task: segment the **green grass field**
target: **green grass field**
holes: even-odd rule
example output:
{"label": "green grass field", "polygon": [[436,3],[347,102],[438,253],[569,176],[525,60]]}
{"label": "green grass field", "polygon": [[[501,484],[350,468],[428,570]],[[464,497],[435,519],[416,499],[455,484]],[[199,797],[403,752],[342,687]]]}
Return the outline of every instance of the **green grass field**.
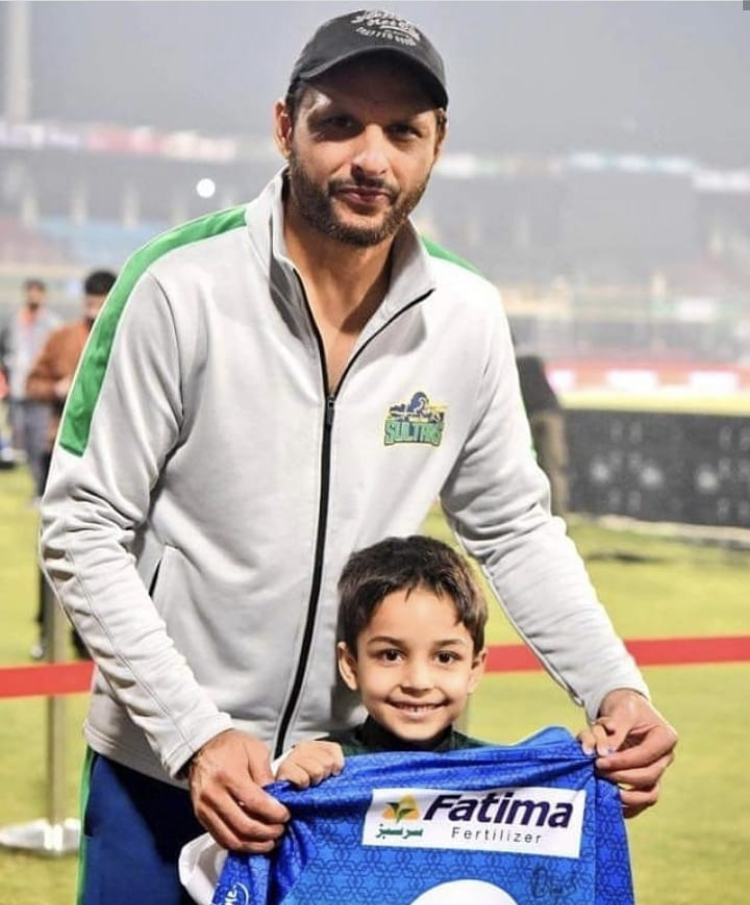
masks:
{"label": "green grass field", "polygon": [[[628,824],[638,905],[703,905],[707,902],[746,905],[750,884],[750,787],[742,753],[750,742],[747,705],[750,688],[750,663],[709,666],[677,666],[646,669],[655,701],[681,731],[678,759],[670,771],[659,806]],[[633,531],[612,531],[584,521],[575,521],[570,531],[589,564],[590,574],[620,633],[629,638],[697,635],[750,634],[750,602],[748,595],[750,552],[688,543]],[[28,650],[35,637],[36,580],[35,551],[37,515],[27,504],[31,489],[23,470],[0,472],[0,591],[2,602],[0,666],[28,663]],[[540,673],[490,674],[474,698],[470,713],[470,732],[490,740],[510,743],[548,724],[564,725],[575,731],[582,725],[582,715],[549,678]],[[32,699],[0,700],[0,827],[45,816],[45,738],[46,700]],[[0,850],[0,905],[73,905],[76,858],[51,860]],[[67,764],[69,816],[76,815],[77,780],[82,749],[80,727],[85,709],[84,695],[65,699],[68,730]],[[498,607],[494,608],[488,633],[491,644],[516,640]],[[428,523],[427,530],[445,536],[445,525],[436,514]],[[639,562],[623,562],[618,553],[638,554]]]}

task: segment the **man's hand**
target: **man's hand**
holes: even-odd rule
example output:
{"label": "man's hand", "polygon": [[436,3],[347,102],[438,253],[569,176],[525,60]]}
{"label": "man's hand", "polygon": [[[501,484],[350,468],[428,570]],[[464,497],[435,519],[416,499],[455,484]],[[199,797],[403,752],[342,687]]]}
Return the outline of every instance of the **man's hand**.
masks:
{"label": "man's hand", "polygon": [[660,790],[659,783],[664,772],[674,759],[674,750],[677,743],[677,732],[643,696],[632,690],[619,689],[609,693],[602,702],[599,718],[578,736],[585,750],[598,753],[595,765],[600,776],[618,784],[625,817],[634,817],[657,802]]}
{"label": "man's hand", "polygon": [[260,788],[273,780],[267,746],[249,734],[232,729],[224,732],[210,740],[193,756],[188,767],[189,786],[193,806],[197,819],[221,846],[230,850],[255,853],[271,851],[284,830],[284,824],[290,817],[285,807]]}
{"label": "man's hand", "polygon": [[295,746],[279,765],[276,779],[281,780],[287,780],[298,788],[305,789],[311,785],[315,786],[330,776],[340,774],[344,765],[344,759],[341,746],[337,743],[318,740],[312,740],[303,742]]}

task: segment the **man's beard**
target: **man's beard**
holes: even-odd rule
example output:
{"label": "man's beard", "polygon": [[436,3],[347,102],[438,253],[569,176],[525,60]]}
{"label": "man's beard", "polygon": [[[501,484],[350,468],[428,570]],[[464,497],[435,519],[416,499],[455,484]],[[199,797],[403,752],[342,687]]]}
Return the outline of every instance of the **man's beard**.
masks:
{"label": "man's beard", "polygon": [[[348,180],[332,180],[328,183],[327,190],[323,190],[309,177],[296,153],[292,151],[289,158],[289,180],[292,197],[302,217],[310,226],[329,237],[343,243],[363,248],[376,246],[396,233],[419,202],[427,186],[429,176],[411,192],[403,193],[397,186],[377,178],[352,178]],[[391,200],[391,206],[377,224],[370,226],[357,226],[341,222],[334,209],[333,198],[337,191],[351,186],[373,188],[383,190]]]}

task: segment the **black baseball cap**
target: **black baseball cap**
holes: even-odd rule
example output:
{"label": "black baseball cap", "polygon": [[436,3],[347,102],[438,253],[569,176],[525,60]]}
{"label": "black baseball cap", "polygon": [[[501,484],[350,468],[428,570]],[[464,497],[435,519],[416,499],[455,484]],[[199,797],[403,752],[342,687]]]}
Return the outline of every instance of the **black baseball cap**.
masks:
{"label": "black baseball cap", "polygon": [[447,107],[448,97],[445,85],[445,72],[442,58],[430,41],[414,24],[399,15],[381,10],[359,10],[336,17],[322,24],[304,47],[292,70],[290,88],[299,80],[311,81],[338,65],[366,54],[387,52],[398,56],[411,65],[422,79],[423,83],[438,107]]}

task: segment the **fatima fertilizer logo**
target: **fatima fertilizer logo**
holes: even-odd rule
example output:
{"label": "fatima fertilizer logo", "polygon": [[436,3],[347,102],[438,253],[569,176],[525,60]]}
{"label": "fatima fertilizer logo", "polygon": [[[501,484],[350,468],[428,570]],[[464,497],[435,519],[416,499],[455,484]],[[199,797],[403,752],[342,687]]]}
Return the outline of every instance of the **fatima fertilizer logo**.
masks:
{"label": "fatima fertilizer logo", "polygon": [[407,795],[397,801],[389,802],[382,815],[385,820],[394,820],[397,824],[404,820],[418,820],[420,817],[420,812],[415,799],[412,795]]}
{"label": "fatima fertilizer logo", "polygon": [[392,13],[380,10],[372,10],[360,13],[352,18],[351,23],[355,27],[355,31],[365,37],[389,40],[402,45],[413,47],[421,42],[421,33],[411,22]]}
{"label": "fatima fertilizer logo", "polygon": [[381,815],[384,822],[379,826],[378,838],[399,837],[407,839],[414,836],[422,836],[423,828],[410,828],[401,823],[405,821],[418,821],[422,818],[419,808],[413,795],[404,795],[400,799],[388,802]]}
{"label": "fatima fertilizer logo", "polygon": [[586,790],[542,787],[492,788],[484,791],[389,788],[374,789],[363,827],[362,844],[372,846],[406,846],[425,848],[497,851],[574,858],[579,858]]}
{"label": "fatima fertilizer logo", "polygon": [[436,447],[441,444],[445,420],[445,405],[431,403],[426,393],[419,391],[414,394],[409,402],[397,404],[390,407],[384,423],[384,444],[388,446],[396,444],[407,443],[427,444]]}

